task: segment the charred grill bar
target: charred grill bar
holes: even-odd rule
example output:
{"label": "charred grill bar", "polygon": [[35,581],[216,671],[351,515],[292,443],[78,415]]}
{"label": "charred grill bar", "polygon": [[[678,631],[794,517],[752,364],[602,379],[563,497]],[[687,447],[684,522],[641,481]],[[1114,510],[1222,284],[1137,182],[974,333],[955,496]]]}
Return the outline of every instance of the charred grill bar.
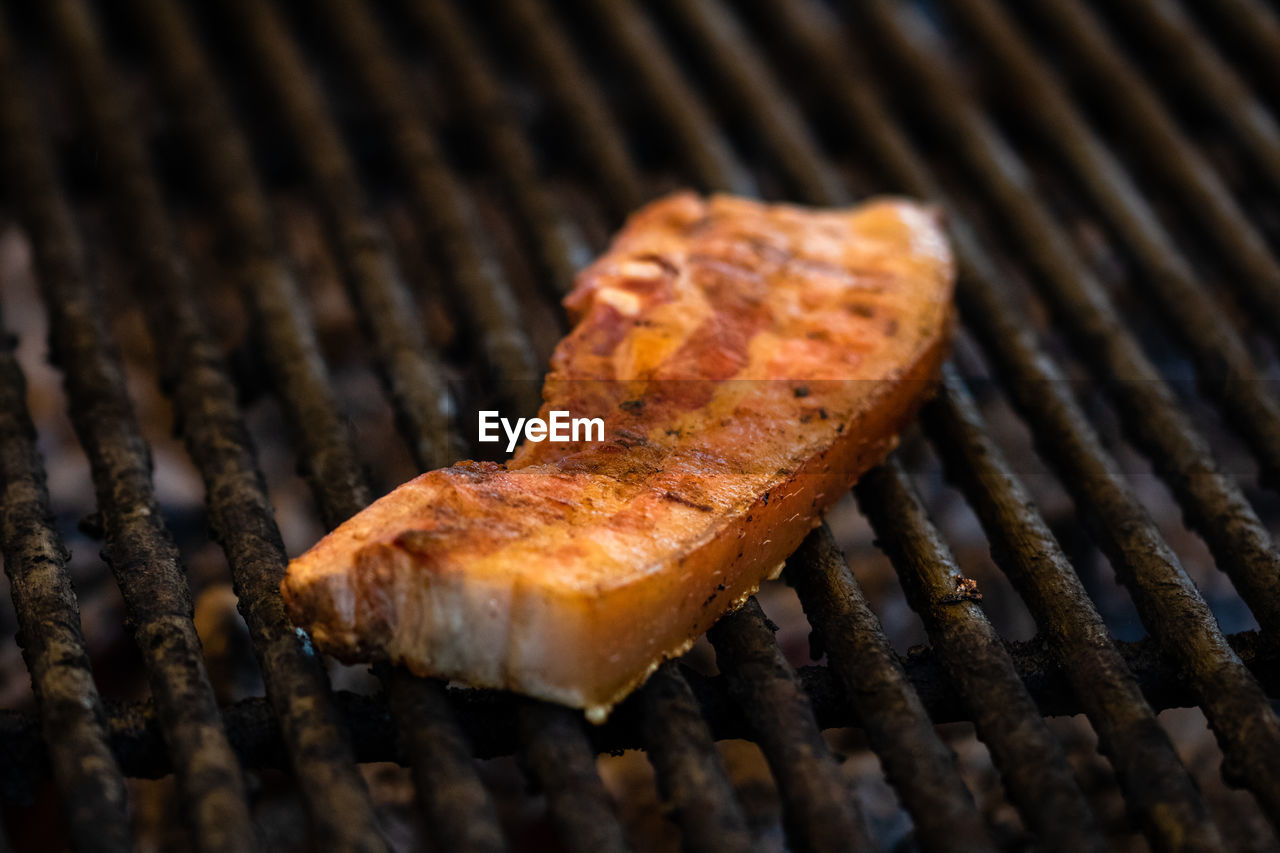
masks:
{"label": "charred grill bar", "polygon": [[932,643],[971,714],[980,737],[987,743],[1012,799],[1047,848],[1065,850],[1101,850],[1105,845],[1058,743],[1042,721],[1009,656],[977,603],[957,592],[964,577],[895,459],[864,476],[857,487],[858,502],[902,576],[909,602],[923,617]]}
{"label": "charred grill bar", "polygon": [[[158,778],[172,772],[151,701],[107,704],[104,729],[122,772],[131,777]],[[513,754],[521,748],[518,733],[511,725],[519,701],[517,697],[451,688],[445,694],[447,705],[478,759]],[[1019,674],[1044,716],[1082,713],[1082,702],[1043,637],[1005,644]],[[29,795],[29,785],[50,778],[50,766],[38,716],[7,711],[0,719],[0,742],[12,763],[0,781],[0,794],[12,799]],[[246,768],[286,768],[286,753],[271,709],[264,698],[248,698],[222,709],[233,747]],[[1175,665],[1169,663],[1152,640],[1116,643],[1118,657],[1134,676],[1134,685],[1156,710],[1194,706],[1198,701]],[[350,728],[354,753],[360,762],[407,760],[388,723],[388,699],[335,690],[335,700]],[[970,716],[933,649],[925,648],[899,659],[907,689],[915,692],[926,715],[936,723],[967,721]],[[709,733],[717,740],[744,737],[747,725],[731,699],[723,676],[709,677],[684,667],[683,673]],[[844,696],[838,675],[825,666],[807,665],[795,670],[822,728],[861,726],[856,710]],[[623,704],[603,727],[589,729],[590,741],[599,752],[646,748],[640,722],[640,699]],[[1280,687],[1276,667],[1279,657],[1255,631],[1230,636],[1231,646],[1273,695]]]}
{"label": "charred grill bar", "polygon": [[[192,620],[192,603],[177,548],[164,522],[152,487],[150,454],[129,401],[119,355],[107,329],[99,293],[86,274],[80,240],[18,76],[6,76],[3,102],[8,182],[39,258],[41,288],[51,315],[51,351],[64,372],[74,425],[91,463],[106,542],[105,552],[126,602],[135,639],[141,649],[185,801],[187,821],[206,849],[231,851],[253,843],[240,769],[225,735]],[[81,8],[60,4],[50,12],[65,33],[71,53],[93,35]]]}
{"label": "charred grill bar", "polygon": [[[203,850],[243,850],[254,844],[240,767],[289,768],[328,849],[386,849],[357,761],[408,762],[433,836],[449,849],[502,850],[496,812],[471,757],[518,753],[569,850],[624,850],[629,844],[594,765],[597,750],[645,747],[688,850],[751,849],[752,836],[714,741],[741,736],[759,742],[778,786],[791,844],[817,851],[873,842],[822,728],[861,726],[927,849],[992,849],[992,839],[931,720],[972,719],[1026,824],[1046,848],[1100,849],[1103,838],[1042,714],[1086,713],[1136,818],[1155,847],[1214,850],[1223,840],[1153,710],[1192,704],[1204,709],[1235,779],[1274,822],[1280,814],[1280,725],[1267,697],[1280,695],[1272,637],[1280,627],[1280,561],[1264,521],[1213,452],[1036,190],[1032,172],[909,17],[911,3],[850,3],[846,19],[815,0],[727,5],[717,0],[583,1],[572,31],[544,0],[493,0],[494,28],[514,40],[614,226],[651,191],[623,120],[659,125],[658,154],[703,189],[753,193],[763,185],[810,204],[848,203],[854,192],[791,87],[809,85],[877,181],[868,188],[952,200],[964,324],[1131,595],[1152,639],[1131,645],[1113,641],[1074,569],[989,432],[955,368],[922,418],[925,432],[1041,630],[1037,642],[1002,645],[979,606],[954,595],[958,566],[896,458],[868,476],[856,492],[935,647],[899,660],[825,525],[789,560],[787,572],[830,663],[796,669],[786,662],[755,599],[710,632],[721,675],[711,679],[669,663],[600,730],[560,708],[446,686],[378,666],[385,699],[332,692],[321,663],[286,622],[277,587],[286,558],[232,377],[206,323],[142,131],[126,106],[86,0],[55,0],[39,21],[61,53],[75,115],[98,151],[116,239],[139,264],[134,283],[187,451],[205,481],[210,524],[226,555],[268,695],[218,710],[203,666],[183,570],[150,482],[150,457],[44,130],[34,117],[13,39],[0,27],[0,146],[6,153],[6,197],[30,239],[72,419],[92,466],[107,551],[150,677],[153,703],[102,708],[88,664],[11,344],[0,353],[0,537],[40,716],[0,715],[1,791],[12,798],[51,775],[77,849],[129,849],[123,777],[177,774],[188,831]],[[117,14],[139,34],[223,239],[302,472],[327,528],[360,509],[371,493],[248,147],[187,9],[173,0],[130,0]],[[976,45],[975,63],[1016,81],[1005,86],[1140,268],[1204,387],[1273,484],[1280,467],[1280,410],[1255,356],[1122,162],[1060,87],[1018,21],[996,0],[946,0],[942,20]],[[275,4],[240,0],[215,13],[243,43],[248,66],[277,108],[306,175],[407,447],[423,469],[458,457],[456,411],[440,354],[422,330],[409,286],[326,99]],[[526,415],[537,407],[540,366],[520,309],[477,214],[471,188],[414,96],[414,83],[370,8],[353,0],[324,0],[318,16],[391,150],[418,228],[493,394]],[[399,10],[436,59],[443,85],[504,195],[545,294],[563,293],[583,253],[533,142],[464,8],[439,0],[403,0]],[[1225,185],[1082,0],[1037,4],[1085,75],[1117,83],[1099,98],[1132,127],[1178,200],[1197,215],[1268,333],[1280,326],[1280,264]],[[1027,265],[1080,359],[1100,379],[1132,440],[1147,456],[1265,631],[1227,637],[1073,394],[1008,288],[998,244]],[[1191,55],[1196,95],[1219,112],[1248,161],[1267,173],[1280,159],[1273,118],[1172,0],[1133,0],[1111,14],[1149,27],[1154,49]],[[632,81],[641,97],[617,117],[571,31],[597,33],[616,72]],[[846,21],[914,85],[922,115],[888,110],[893,91],[866,74]],[[1271,14],[1251,0],[1234,0],[1216,11],[1229,31]],[[948,133],[952,158],[914,142],[920,126]],[[734,127],[761,148],[754,172],[735,151]],[[790,76],[771,57],[804,57]],[[989,216],[1002,222],[998,241],[984,240]]]}
{"label": "charred grill bar", "polygon": [[924,411],[924,428],[943,458],[948,476],[962,488],[979,516],[991,542],[994,556],[1029,606],[1080,700],[1136,812],[1143,817],[1149,835],[1172,843],[1183,838],[1208,849],[1221,842],[1208,819],[1203,802],[1134,678],[1134,671],[1112,641],[1097,642],[1107,636],[1106,626],[1042,516],[1029,510],[1030,497],[988,435],[967,390],[950,370],[938,399]]}

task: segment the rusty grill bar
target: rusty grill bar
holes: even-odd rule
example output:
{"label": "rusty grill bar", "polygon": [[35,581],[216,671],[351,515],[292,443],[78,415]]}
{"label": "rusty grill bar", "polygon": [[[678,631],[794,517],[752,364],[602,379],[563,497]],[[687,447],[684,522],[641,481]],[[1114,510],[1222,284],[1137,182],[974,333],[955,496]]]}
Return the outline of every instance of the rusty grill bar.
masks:
{"label": "rusty grill bar", "polygon": [[[1061,220],[1041,198],[1030,161],[1078,182],[1078,204],[1095,210],[1199,378],[1201,392],[1244,443],[1268,487],[1280,483],[1280,405],[1258,335],[1280,331],[1280,265],[1267,239],[1112,28],[1140,27],[1154,56],[1188,56],[1183,83],[1220,121],[1243,162],[1277,182],[1280,140],[1268,101],[1175,0],[1128,0],[1104,11],[1079,0],[1047,0],[1030,11],[1000,0],[944,0],[927,23],[914,3],[868,0],[835,10],[820,0],[597,0],[490,0],[479,17],[449,0],[403,0],[390,6],[434,64],[444,115],[482,143],[471,168],[493,176],[545,301],[563,294],[591,248],[671,172],[701,188],[841,205],[868,191],[899,191],[947,202],[958,256],[965,351],[985,361],[1128,592],[1151,639],[1118,643],[951,365],[922,429],[1041,632],[1029,643],[1003,643],[978,604],[953,597],[961,570],[897,455],[862,480],[855,493],[934,647],[899,659],[825,524],[788,561],[787,572],[829,664],[793,668],[755,599],[711,630],[719,677],[668,664],[602,728],[548,704],[454,688],[378,666],[379,697],[331,691],[324,665],[286,621],[277,587],[287,559],[232,372],[211,330],[142,127],[126,100],[95,13],[135,31],[219,235],[302,473],[326,529],[361,509],[372,493],[246,137],[200,34],[202,25],[232,32],[299,161],[406,447],[419,469],[444,465],[462,455],[450,361],[479,365],[486,393],[526,415],[537,409],[542,361],[477,200],[477,182],[456,164],[379,12],[356,0],[323,0],[304,34],[276,3],[237,0],[213,11],[166,0],[52,1],[30,23],[62,58],[60,84],[94,150],[115,239],[138,264],[132,282],[187,452],[204,482],[211,531],[225,553],[267,694],[219,709],[205,670],[182,562],[151,485],[150,455],[48,134],[30,100],[23,51],[0,21],[0,134],[6,199],[29,239],[72,421],[91,466],[110,563],[150,680],[151,703],[103,706],[92,677],[11,339],[0,350],[0,541],[40,716],[0,713],[1,791],[12,800],[51,776],[77,850],[130,849],[125,777],[177,775],[190,840],[201,850],[249,850],[255,843],[241,767],[288,768],[326,850],[387,849],[358,762],[407,762],[434,841],[449,849],[500,850],[507,845],[473,757],[519,754],[568,850],[626,850],[630,845],[595,766],[598,750],[645,748],[688,850],[750,850],[756,843],[714,741],[739,736],[758,742],[778,786],[788,840],[797,849],[873,848],[872,833],[822,729],[859,726],[911,819],[921,848],[988,850],[996,845],[934,722],[972,720],[1022,820],[1044,849],[1104,849],[1106,838],[1043,715],[1085,713],[1140,829],[1157,849],[1221,850],[1224,838],[1154,712],[1169,707],[1201,707],[1225,756],[1224,774],[1252,793],[1262,814],[1280,822],[1280,722],[1268,697],[1279,695],[1280,557],[1255,502],[1228,471]],[[455,343],[429,340],[409,281],[325,91],[301,49],[303,36],[331,45],[393,159],[416,228],[462,331]],[[1087,371],[1264,631],[1226,636],[1066,378]],[[604,223],[580,230],[520,109],[486,43],[507,40],[580,164]],[[1230,0],[1205,15],[1263,57],[1280,29],[1260,0]],[[1163,212],[1170,198],[1207,234],[1210,279]],[[1023,271],[1062,333],[1039,336],[1009,268]],[[1244,323],[1206,282],[1229,277],[1252,315]],[[964,86],[947,46],[961,44],[981,86]],[[1012,104],[1033,132],[1035,147],[1004,131]],[[608,96],[610,74],[633,85],[639,96],[625,105]],[[1132,138],[1120,143],[1092,117],[1099,109]],[[1071,96],[1076,76],[1095,85],[1089,104]],[[851,154],[837,161],[823,147],[834,132]],[[1165,183],[1147,194],[1148,170]],[[1135,143],[1150,160],[1132,165]]]}

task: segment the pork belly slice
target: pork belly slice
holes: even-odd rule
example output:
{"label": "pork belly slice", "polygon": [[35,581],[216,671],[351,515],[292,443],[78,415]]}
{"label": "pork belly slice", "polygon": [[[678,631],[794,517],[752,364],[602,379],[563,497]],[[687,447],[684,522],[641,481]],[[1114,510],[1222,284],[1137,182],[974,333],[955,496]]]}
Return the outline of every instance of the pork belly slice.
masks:
{"label": "pork belly slice", "polygon": [[525,443],[507,464],[467,462],[423,474],[372,504],[291,563],[282,588],[289,613],[322,650],[348,662],[387,658],[418,673],[511,690],[586,710],[594,721],[760,586],[860,474],[883,459],[936,381],[953,326],[951,257],[935,211],[908,201],[888,198],[841,210],[820,210],[680,192],[634,213],[607,253],[581,274],[565,304],[576,324],[555,352],[544,390],[543,419],[554,409],[605,420],[603,442]]}

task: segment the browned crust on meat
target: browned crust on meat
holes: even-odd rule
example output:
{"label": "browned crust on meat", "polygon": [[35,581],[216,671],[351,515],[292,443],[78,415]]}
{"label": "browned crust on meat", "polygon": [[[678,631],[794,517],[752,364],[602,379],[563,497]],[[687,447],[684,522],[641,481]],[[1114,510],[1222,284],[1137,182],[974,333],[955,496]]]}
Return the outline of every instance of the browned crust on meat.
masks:
{"label": "browned crust on meat", "polygon": [[423,475],[380,500],[293,562],[282,588],[290,615],[324,651],[348,661],[390,658],[416,672],[523,692],[601,713],[637,686],[663,659],[680,653],[726,611],[754,592],[861,473],[882,460],[933,388],[948,350],[953,324],[950,259],[936,224],[921,208],[896,200],[840,212],[817,212],[681,193],[637,212],[606,255],[582,275],[566,304],[580,322],[556,351],[543,406],[606,418],[606,441],[571,445],[527,444],[508,465],[466,462]]}

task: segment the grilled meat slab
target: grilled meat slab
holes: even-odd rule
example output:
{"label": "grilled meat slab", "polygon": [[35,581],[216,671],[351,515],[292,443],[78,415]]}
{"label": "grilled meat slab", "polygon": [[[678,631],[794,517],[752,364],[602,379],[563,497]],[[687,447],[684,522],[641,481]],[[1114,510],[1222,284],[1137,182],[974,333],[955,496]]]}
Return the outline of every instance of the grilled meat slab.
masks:
{"label": "grilled meat slab", "polygon": [[524,443],[507,464],[467,462],[421,475],[371,505],[291,563],[282,588],[290,614],[322,650],[347,661],[390,659],[420,673],[516,691],[587,710],[596,719],[769,578],[833,502],[886,454],[935,382],[951,333],[953,272],[948,248],[934,211],[903,200],[879,200],[846,210],[818,210],[680,193],[652,203],[633,215],[608,252],[581,274],[565,303],[577,324],[557,349],[544,387],[543,419],[554,409],[605,420],[604,441]]}

